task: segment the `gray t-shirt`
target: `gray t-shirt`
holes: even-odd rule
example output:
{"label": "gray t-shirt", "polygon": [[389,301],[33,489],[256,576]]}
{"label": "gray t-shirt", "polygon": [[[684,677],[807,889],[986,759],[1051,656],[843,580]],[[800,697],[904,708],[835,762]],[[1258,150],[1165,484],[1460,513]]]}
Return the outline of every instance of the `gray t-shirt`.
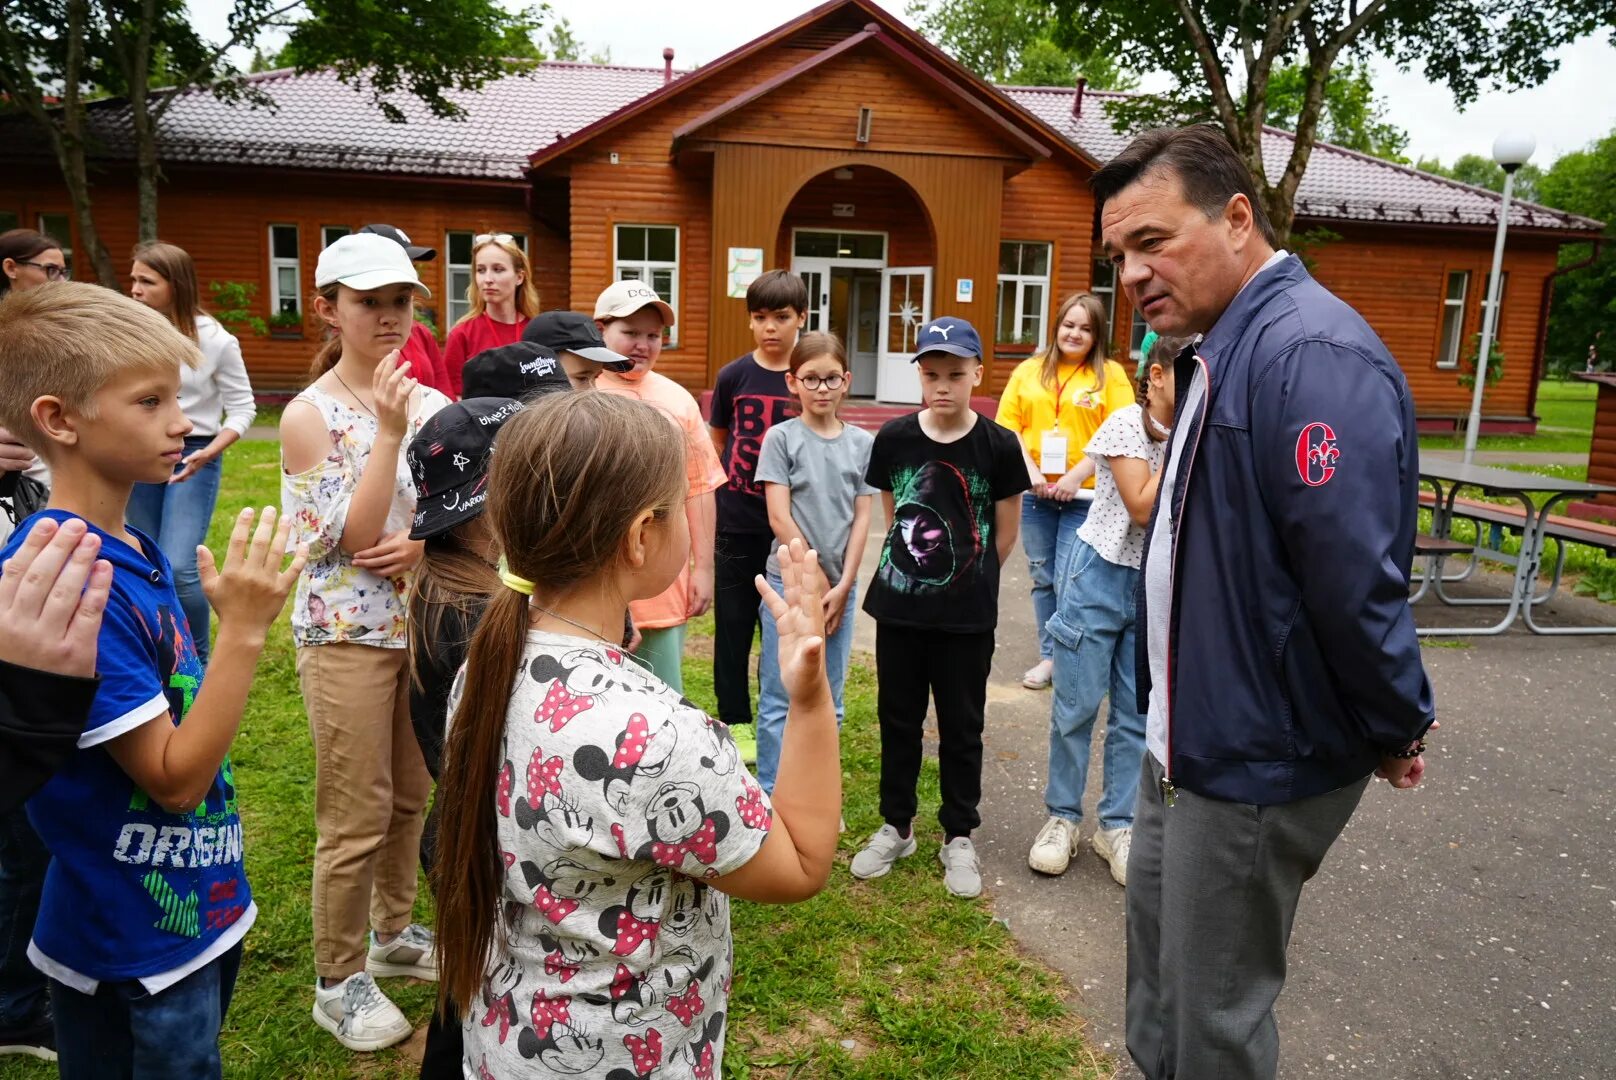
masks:
{"label": "gray t-shirt", "polygon": [[1193,426],[1188,418],[1200,410],[1206,389],[1204,368],[1197,365],[1172,436],[1170,449],[1162,466],[1159,505],[1145,563],[1143,579],[1147,609],[1147,642],[1151,685],[1146,732],[1146,746],[1164,769],[1168,763],[1167,738],[1167,714],[1169,632],[1172,596],[1173,538],[1172,512],[1175,474],[1188,430]]}
{"label": "gray t-shirt", "polygon": [[[770,427],[764,438],[754,477],[759,484],[776,483],[790,488],[792,517],[810,546],[818,552],[820,566],[832,585],[840,579],[857,497],[877,492],[865,480],[874,438],[869,432],[846,423],[838,436],[829,440],[814,432],[798,417]],[[766,571],[772,575],[779,575],[778,556],[771,550]]]}

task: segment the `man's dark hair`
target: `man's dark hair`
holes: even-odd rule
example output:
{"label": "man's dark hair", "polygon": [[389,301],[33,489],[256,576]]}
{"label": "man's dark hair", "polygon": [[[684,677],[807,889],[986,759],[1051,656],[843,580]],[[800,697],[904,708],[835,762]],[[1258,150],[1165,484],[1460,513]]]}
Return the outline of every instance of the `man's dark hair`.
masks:
{"label": "man's dark hair", "polygon": [[1107,201],[1152,171],[1170,172],[1181,180],[1186,199],[1211,219],[1221,216],[1232,195],[1244,194],[1251,206],[1256,227],[1269,244],[1277,246],[1277,237],[1249,172],[1221,130],[1207,123],[1178,128],[1160,128],[1147,131],[1134,138],[1125,149],[1094,174],[1089,183],[1101,212]]}
{"label": "man's dark hair", "polygon": [[798,314],[806,313],[809,301],[806,284],[800,275],[784,270],[771,270],[760,275],[748,286],[746,296],[748,312],[775,311],[789,308]]}

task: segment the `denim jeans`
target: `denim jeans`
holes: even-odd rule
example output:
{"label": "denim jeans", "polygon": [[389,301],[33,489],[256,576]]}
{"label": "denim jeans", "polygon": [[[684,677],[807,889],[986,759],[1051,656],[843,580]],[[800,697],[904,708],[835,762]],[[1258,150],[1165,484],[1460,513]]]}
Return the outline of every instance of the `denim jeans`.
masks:
{"label": "denim jeans", "polygon": [[[776,623],[766,604],[759,604],[762,631],[759,670],[759,704],[756,736],[758,745],[756,775],[765,790],[772,793],[777,773],[789,701],[781,677],[778,655],[778,635]],[[855,579],[847,597],[842,622],[826,642],[825,661],[839,729],[844,717],[843,694],[853,638],[853,625],[858,611],[857,600],[858,586]],[[768,582],[778,593],[783,589],[779,574],[768,574]]]}
{"label": "denim jeans", "polygon": [[1091,505],[1083,499],[1066,502],[1038,498],[1028,493],[1023,495],[1021,517],[1021,541],[1028,560],[1035,619],[1039,635],[1039,654],[1041,659],[1053,658],[1053,641],[1045,626],[1057,609],[1059,572]]}
{"label": "denim jeans", "polygon": [[1099,825],[1103,830],[1132,825],[1145,734],[1145,716],[1137,709],[1135,670],[1135,593],[1140,571],[1108,562],[1079,538],[1070,551],[1059,607],[1047,626],[1055,641],[1052,708],[1046,800],[1048,813],[1076,823],[1081,820],[1091,738],[1100,703],[1109,689],[1110,699],[1104,746],[1104,786],[1099,805]]}
{"label": "denim jeans", "polygon": [[[217,501],[222,472],[222,458],[217,457],[182,484],[135,484],[126,513],[128,523],[155,539],[173,566],[176,589],[202,664],[206,664],[209,654],[209,607],[200,584],[195,548],[205,541]],[[186,437],[185,450],[187,455],[210,444],[213,437]]]}
{"label": "denim jeans", "polygon": [[51,855],[30,824],[25,809],[20,806],[0,816],[0,1029],[13,1030],[25,1028],[44,1019],[46,1008],[46,979],[28,960],[27,950],[40,906],[43,882]]}
{"label": "denim jeans", "polygon": [[243,950],[239,943],[220,957],[155,995],[147,992],[138,981],[101,982],[96,995],[86,995],[52,979],[51,991],[58,1047],[58,1069],[61,1080],[163,1080],[182,1077],[188,1080],[211,1080],[223,1074],[218,1043],[223,1020],[228,1010]]}

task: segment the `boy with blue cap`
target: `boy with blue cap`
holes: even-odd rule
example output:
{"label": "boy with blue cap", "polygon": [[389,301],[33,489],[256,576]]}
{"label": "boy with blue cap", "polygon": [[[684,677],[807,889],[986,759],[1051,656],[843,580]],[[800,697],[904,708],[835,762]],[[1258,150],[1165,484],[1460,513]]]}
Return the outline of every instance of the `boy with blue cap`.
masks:
{"label": "boy with blue cap", "polygon": [[938,718],[944,883],[951,894],[967,899],[980,893],[980,872],[970,833],[978,826],[986,687],[994,647],[1000,567],[1017,544],[1021,494],[1030,483],[1016,435],[973,412],[969,400],[984,376],[979,335],[968,321],[945,315],[919,329],[916,358],[924,408],[885,423],[875,439],[865,480],[882,491],[889,529],[863,609],[877,620],[878,709],[881,737],[880,810],[885,823],[853,860],[850,872],[863,879],[885,876],[895,862],[917,850],[912,826],[922,754],[922,731],[930,696]]}

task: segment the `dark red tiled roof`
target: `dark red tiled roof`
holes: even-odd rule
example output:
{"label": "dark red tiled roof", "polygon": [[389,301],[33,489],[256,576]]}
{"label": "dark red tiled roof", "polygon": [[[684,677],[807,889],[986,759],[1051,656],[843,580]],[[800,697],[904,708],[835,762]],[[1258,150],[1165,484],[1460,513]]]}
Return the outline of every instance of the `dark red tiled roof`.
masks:
{"label": "dark red tiled roof", "polygon": [[[532,155],[664,86],[663,69],[546,61],[530,71],[497,79],[478,92],[450,95],[467,112],[463,120],[438,119],[411,96],[394,95],[409,122],[390,124],[376,110],[368,88],[345,85],[333,72],[271,72],[251,77],[252,85],[274,99],[274,108],[229,104],[204,91],[187,91],[163,119],[162,160],[368,171],[520,181]],[[1298,216],[1311,219],[1438,225],[1485,226],[1497,224],[1498,194],[1318,142],[1297,195]],[[1000,87],[1008,99],[1099,162],[1110,159],[1127,143],[1111,124],[1106,106],[1123,95],[1087,90],[1080,118],[1072,115],[1074,88]],[[134,155],[127,108],[113,100],[91,107],[91,128],[100,154],[126,160]],[[1599,231],[1600,222],[1519,201],[1511,203],[1511,226],[1575,232]],[[1264,156],[1271,177],[1282,172],[1293,140],[1289,133],[1271,128],[1265,133]],[[23,148],[39,139],[26,120],[15,117],[0,123],[0,142]]]}

